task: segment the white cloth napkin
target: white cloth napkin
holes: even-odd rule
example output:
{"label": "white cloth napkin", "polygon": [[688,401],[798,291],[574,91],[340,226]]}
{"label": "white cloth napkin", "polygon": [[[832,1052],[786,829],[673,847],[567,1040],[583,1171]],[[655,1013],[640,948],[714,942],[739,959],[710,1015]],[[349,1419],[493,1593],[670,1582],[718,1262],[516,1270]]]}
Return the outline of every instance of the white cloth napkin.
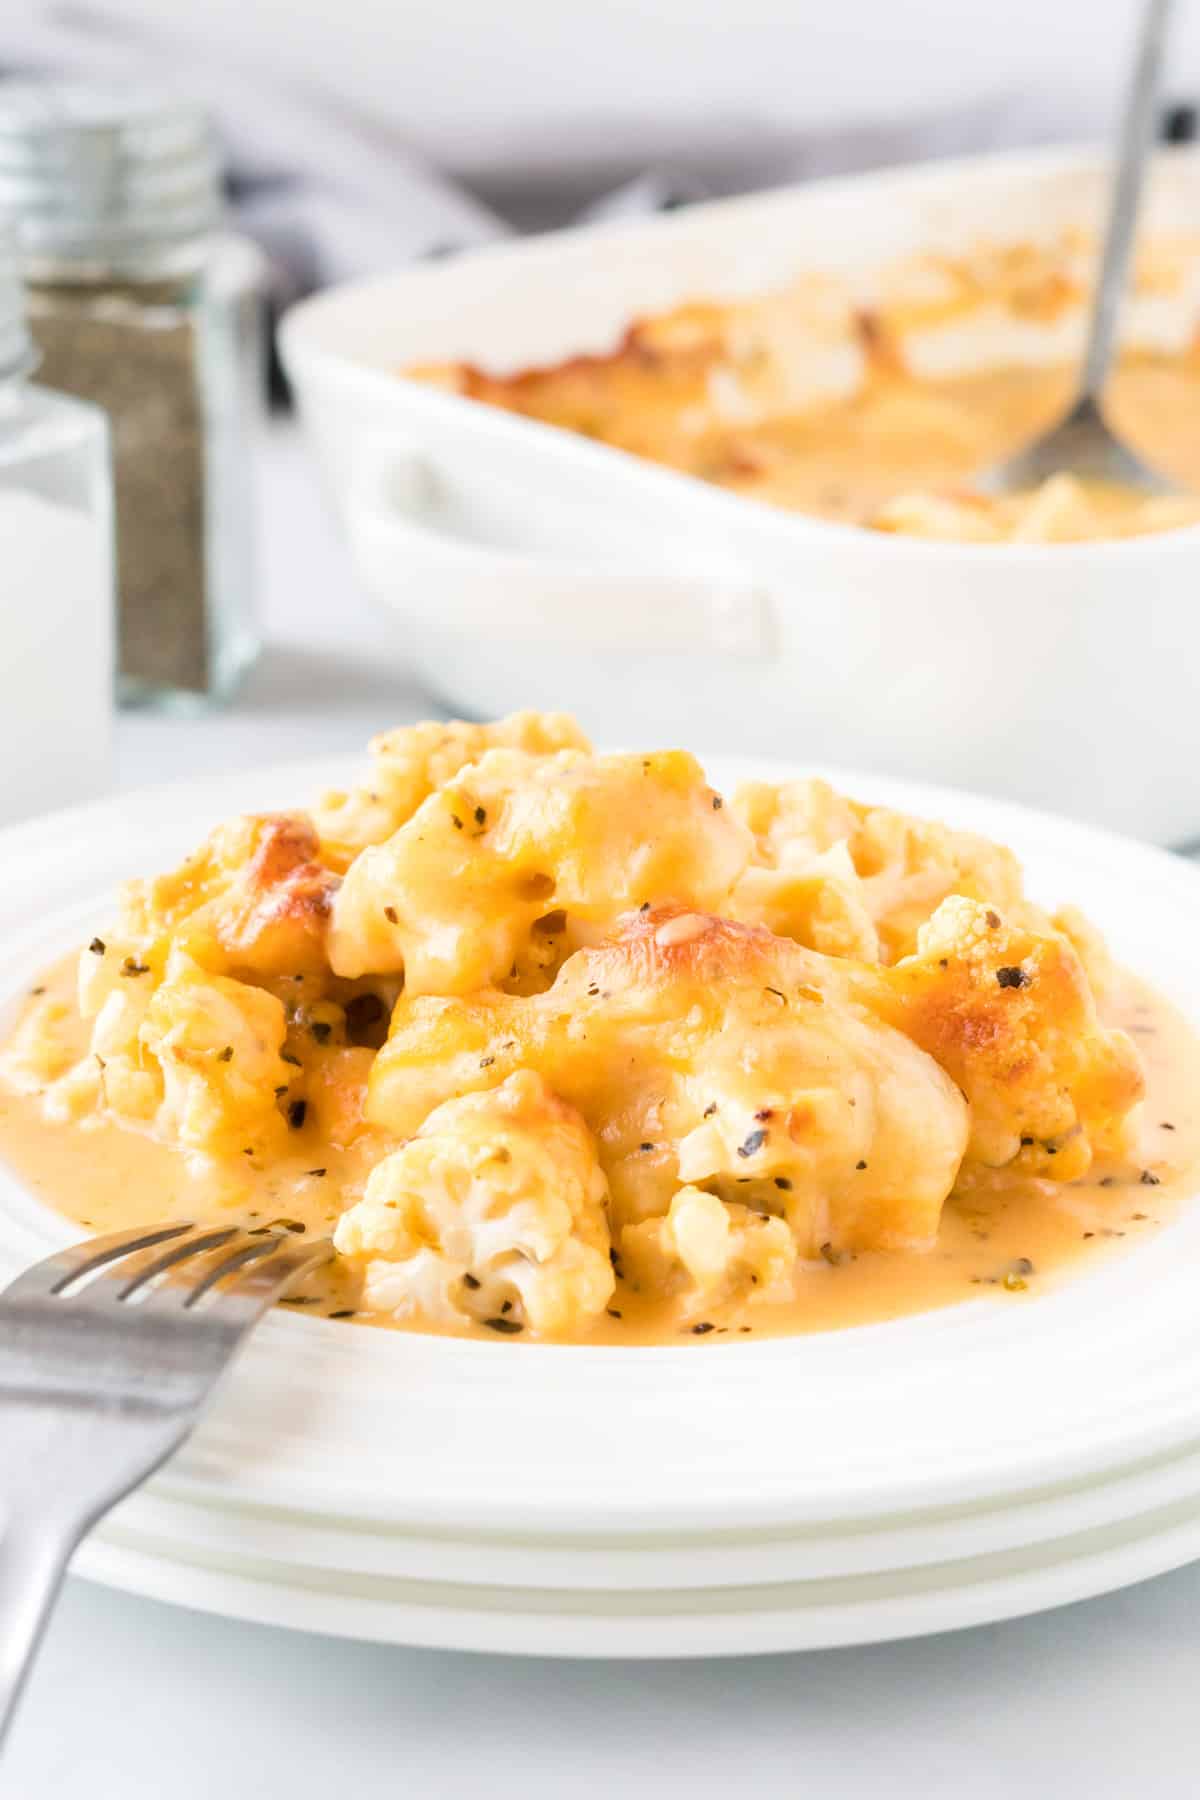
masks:
{"label": "white cloth napkin", "polygon": [[502,171],[488,187],[491,202],[415,154],[399,126],[299,88],[294,79],[257,64],[196,24],[186,30],[178,8],[157,18],[121,12],[119,0],[47,5],[0,0],[0,75],[43,72],[111,80],[130,76],[198,99],[209,108],[223,143],[232,218],[267,252],[277,304],[336,281],[394,268],[404,262],[485,244],[515,231],[651,212],[710,195],[929,157],[1096,134],[1093,102],[1064,93],[1054,106],[1019,96],[972,102],[926,116],[822,131],[773,147],[769,136],[740,143],[736,160],[715,153],[683,168],[650,168],[613,190],[611,172],[591,189],[577,172],[567,182],[550,149],[529,195],[510,192]]}
{"label": "white cloth napkin", "polygon": [[400,136],[310,103],[286,86],[189,41],[184,59],[168,34],[134,28],[87,9],[13,22],[0,6],[0,76],[41,74],[107,81],[131,79],[202,101],[216,124],[225,156],[229,207],[235,223],[258,241],[269,258],[279,301],[348,277],[368,274],[423,257],[483,244],[507,235],[511,228],[488,206],[411,154]]}

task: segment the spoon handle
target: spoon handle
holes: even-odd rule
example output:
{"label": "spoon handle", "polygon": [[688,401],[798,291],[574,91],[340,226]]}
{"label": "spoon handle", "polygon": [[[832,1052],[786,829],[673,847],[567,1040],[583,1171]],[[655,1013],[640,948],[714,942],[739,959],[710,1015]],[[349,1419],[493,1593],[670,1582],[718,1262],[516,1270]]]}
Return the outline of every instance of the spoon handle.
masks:
{"label": "spoon handle", "polygon": [[1137,220],[1141,194],[1153,133],[1164,45],[1173,0],[1146,0],[1132,81],[1129,89],[1119,140],[1116,171],[1106,235],[1096,285],[1079,397],[1080,401],[1096,401],[1105,382],[1112,357],[1116,327]]}

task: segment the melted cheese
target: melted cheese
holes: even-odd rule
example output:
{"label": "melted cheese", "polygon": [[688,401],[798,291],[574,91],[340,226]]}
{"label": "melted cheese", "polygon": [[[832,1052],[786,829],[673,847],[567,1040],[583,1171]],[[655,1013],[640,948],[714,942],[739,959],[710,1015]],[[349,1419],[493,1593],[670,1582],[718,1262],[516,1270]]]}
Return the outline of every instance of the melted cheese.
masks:
{"label": "melted cheese", "polygon": [[[81,950],[74,994],[63,970],[40,982],[0,1059],[4,1146],[81,1224],[138,1223],[166,1212],[332,1234],[338,1267],[297,1304],[433,1329],[566,1338],[786,1328],[833,1277],[858,1293],[864,1267],[909,1268],[922,1295],[967,1209],[1033,1222],[1076,1210],[1088,1181],[1107,1202],[1130,1182],[1159,1191],[1138,1140],[1145,1075],[1133,1038],[1108,1018],[1126,991],[1096,932],[1074,911],[1049,918],[1026,898],[1016,858],[987,840],[849,800],[816,781],[752,786],[727,803],[682,750],[606,757],[582,749],[569,719],[521,714],[494,727],[417,727],[377,741],[392,772],[353,815],[387,834],[350,857],[345,818],[332,842],[306,812],[231,820],[173,872],[127,885],[116,921]],[[1193,1147],[1188,1118],[1171,1121],[1181,1177]],[[1028,1288],[1011,1268],[1005,1295]]]}
{"label": "melted cheese", "polygon": [[[1019,1305],[1140,1240],[1171,1220],[1200,1177],[1200,1043],[1176,1011],[1144,985],[1122,976],[1105,1006],[1106,1017],[1132,1034],[1147,1068],[1147,1094],[1138,1138],[1125,1158],[1065,1184],[1026,1171],[976,1167],[959,1178],[942,1214],[933,1249],[835,1253],[794,1261],[783,1282],[746,1312],[742,1291],[703,1290],[681,1279],[664,1294],[638,1286],[637,1248],[603,1309],[566,1337],[595,1344],[711,1343],[732,1337],[809,1333],[873,1323],[985,1297],[1002,1306]],[[47,1126],[37,1096],[0,1089],[0,1159],[42,1202],[77,1222],[82,1233],[107,1231],[166,1218],[219,1217],[254,1226],[285,1220],[325,1236],[362,1196],[381,1146],[361,1139],[347,1149],[313,1121],[292,1135],[287,1152],[269,1165],[247,1162],[235,1190],[214,1197],[207,1170],[191,1168],[177,1150],[104,1119],[68,1131]],[[293,1298],[298,1309],[324,1315],[351,1313],[360,1324],[496,1338],[484,1323],[459,1316],[373,1310],[365,1299],[363,1265],[344,1259],[308,1282]],[[86,1035],[72,1004],[73,966],[67,963],[41,978],[80,1049]],[[712,1324],[713,1332],[694,1333],[696,1324]]]}

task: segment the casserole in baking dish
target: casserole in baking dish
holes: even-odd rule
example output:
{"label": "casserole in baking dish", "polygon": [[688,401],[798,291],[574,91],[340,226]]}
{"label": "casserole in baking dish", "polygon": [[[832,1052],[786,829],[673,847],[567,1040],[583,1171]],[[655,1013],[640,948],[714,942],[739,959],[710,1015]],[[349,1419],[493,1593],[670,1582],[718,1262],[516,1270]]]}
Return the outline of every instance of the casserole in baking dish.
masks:
{"label": "casserole in baking dish", "polygon": [[[981,244],[960,258],[925,251],[861,277],[801,274],[780,288],[739,301],[698,299],[633,322],[613,349],[502,375],[463,361],[411,365],[403,374],[648,458],[743,495],[828,520],[913,535],[979,543],[1087,541],[1144,534],[1200,522],[1200,495],[1162,494],[1059,472],[1030,492],[990,497],[972,478],[1064,414],[1073,390],[1072,360],[1098,253],[1090,234],[1070,225],[1045,243]],[[1200,395],[1200,235],[1144,238],[1131,275],[1124,356],[1108,392],[1118,431],[1186,486],[1200,488],[1200,435],[1195,422]],[[980,341],[990,341],[989,361],[979,363]]]}
{"label": "casserole in baking dish", "polygon": [[[803,270],[848,285],[865,304],[880,273],[915,257],[963,257],[985,243],[1048,246],[1094,230],[1104,195],[1103,162],[1091,155],[1055,152],[994,158],[859,178],[719,204],[635,225],[545,238],[331,292],[299,307],[284,324],[283,352],[365,582],[402,615],[406,652],[433,688],[461,709],[484,714],[520,704],[574,707],[587,722],[661,742],[694,736],[958,782],[1049,805],[1166,842],[1192,836],[1200,821],[1188,774],[1200,749],[1190,670],[1200,635],[1194,604],[1200,537],[1195,527],[1109,543],[967,545],[879,534],[784,510],[598,442],[396,374],[404,365],[467,362],[499,372],[610,349],[633,318],[664,312],[699,294],[724,302],[781,288]],[[1082,333],[1082,299],[1007,338],[993,315],[928,330],[924,354],[968,371],[1014,360],[1059,369]],[[1200,158],[1185,150],[1159,159],[1149,198],[1148,236],[1165,241],[1186,238],[1198,213]],[[1189,277],[1166,295],[1143,291],[1126,323],[1145,342],[1183,350],[1194,332],[1195,290]]]}

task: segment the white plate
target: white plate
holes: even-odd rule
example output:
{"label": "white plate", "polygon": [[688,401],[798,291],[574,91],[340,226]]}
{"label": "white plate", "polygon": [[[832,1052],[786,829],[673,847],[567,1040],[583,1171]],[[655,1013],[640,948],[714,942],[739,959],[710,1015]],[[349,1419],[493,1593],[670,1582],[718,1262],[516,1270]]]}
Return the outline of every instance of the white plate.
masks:
{"label": "white plate", "polygon": [[1103,1478],[979,1506],[939,1509],[885,1520],[763,1530],[732,1524],[724,1531],[674,1537],[668,1533],[547,1539],[532,1533],[465,1536],[350,1523],[281,1509],[201,1504],[159,1482],[116,1512],[102,1534],[111,1545],[138,1546],[162,1561],[196,1562],[227,1568],[266,1567],[351,1590],[364,1582],[462,1588],[621,1594],[631,1606],[644,1594],[737,1588],[750,1589],[884,1577],[1018,1552],[1055,1553],[1055,1547],[1081,1535],[1152,1520],[1166,1509],[1200,1509],[1200,1443],[1179,1453],[1148,1460]]}
{"label": "white plate", "polygon": [[[853,1631],[878,1636],[966,1621],[986,1589],[1001,1613],[1029,1603],[1034,1569],[1060,1571],[1059,1548],[1090,1532],[1087,1554],[1061,1553],[1103,1587],[1177,1550],[1196,1488],[1191,1461],[1200,1440],[1200,1329],[1192,1273],[1200,1259],[1200,1206],[1151,1241],[1016,1309],[984,1299],[914,1319],[803,1339],[636,1350],[486,1344],[365,1332],[284,1314],[266,1321],[193,1442],[87,1553],[84,1566],[134,1586],[324,1629],[363,1630],[367,1591],[383,1636],[494,1648],[477,1619],[520,1609],[522,1593],[555,1594],[556,1646],[582,1652],[601,1588],[628,1636],[635,1611],[709,1609],[705,1648],[738,1647],[749,1612],[770,1612],[761,1647],[850,1640],[803,1586],[874,1582],[881,1606],[872,1624],[856,1589]],[[323,763],[159,790],[42,821],[0,836],[7,876],[0,902],[0,998],[21,993],[39,962],[104,921],[111,887],[125,874],[167,865],[228,812],[298,802],[348,770]],[[1040,899],[1083,899],[1122,958],[1160,983],[1200,1023],[1200,947],[1194,942],[1197,872],[1159,852],[995,802],[832,772],[850,790],[981,830],[1014,844]],[[0,1269],[15,1268],[71,1232],[0,1172]],[[717,783],[781,769],[713,761]],[[420,1605],[408,1592],[420,1568]]]}
{"label": "white plate", "polygon": [[337,1575],[246,1555],[212,1560],[194,1546],[184,1554],[158,1554],[153,1544],[107,1532],[85,1544],[76,1571],[107,1585],[201,1610],[283,1627],[423,1647],[533,1655],[649,1657],[711,1656],[816,1649],[908,1637],[996,1622],[1099,1595],[1181,1566],[1200,1554],[1200,1508],[1192,1501],[1032,1548],[870,1576],[770,1585],[640,1592],[508,1588]]}

